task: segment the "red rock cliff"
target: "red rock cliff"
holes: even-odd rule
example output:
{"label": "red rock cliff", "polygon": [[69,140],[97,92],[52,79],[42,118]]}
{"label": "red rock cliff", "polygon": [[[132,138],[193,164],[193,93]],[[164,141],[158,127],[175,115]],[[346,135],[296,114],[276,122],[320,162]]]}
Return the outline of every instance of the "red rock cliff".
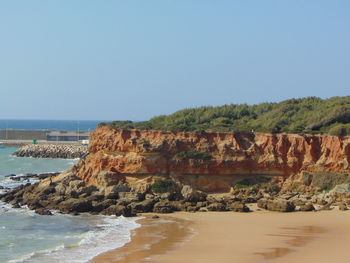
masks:
{"label": "red rock cliff", "polygon": [[[264,175],[273,175],[286,177],[304,172],[319,172],[348,173],[350,169],[350,137],[283,134],[245,133],[223,133],[213,132],[207,133],[175,132],[127,130],[117,130],[101,127],[92,133],[90,140],[89,155],[77,165],[76,170],[77,175],[82,178],[89,184],[104,185],[107,181],[101,177],[108,177],[111,184],[125,179],[132,180],[147,179],[157,176],[169,176],[196,185],[199,189],[207,191],[220,191],[228,190],[233,183],[245,176]],[[211,154],[211,160],[190,159],[181,159],[175,154],[184,151],[207,152]]]}

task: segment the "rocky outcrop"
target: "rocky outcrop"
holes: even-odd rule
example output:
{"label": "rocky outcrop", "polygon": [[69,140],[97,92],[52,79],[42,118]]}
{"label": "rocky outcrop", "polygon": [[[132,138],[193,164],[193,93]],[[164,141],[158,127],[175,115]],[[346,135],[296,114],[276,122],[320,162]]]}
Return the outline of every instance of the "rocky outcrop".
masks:
{"label": "rocky outcrop", "polygon": [[204,192],[222,192],[229,191],[232,185],[245,178],[264,176],[279,176],[287,187],[297,187],[296,182],[311,188],[316,187],[318,175],[349,174],[350,168],[350,138],[322,135],[269,134],[244,132],[238,133],[231,133],[205,132],[201,133],[185,132],[168,132],[148,130],[144,131],[134,130],[117,130],[101,127],[91,134],[89,149],[89,155],[75,167],[75,173],[87,183],[99,186],[106,186],[116,184],[123,181],[150,180],[157,176],[173,178]]}
{"label": "rocky outcrop", "polygon": [[262,198],[257,203],[258,207],[261,208],[273,211],[284,212],[291,212],[295,210],[295,205],[291,202],[286,200],[280,199],[271,200]]}
{"label": "rocky outcrop", "polygon": [[29,173],[22,175],[18,175],[14,174],[6,175],[5,177],[9,178],[10,180],[17,181],[27,181],[30,179],[35,179],[42,180],[49,177],[55,176],[59,174],[59,172],[54,172],[50,173],[45,173],[37,174]]}
{"label": "rocky outcrop", "polygon": [[[191,187],[187,185],[180,187],[173,192],[159,193],[154,192],[151,188],[144,189],[138,188],[133,188],[123,184],[118,185],[105,188],[98,188],[94,186],[88,185],[80,178],[73,174],[71,170],[66,171],[66,172],[48,177],[37,183],[23,185],[11,190],[0,196],[0,200],[11,204],[15,209],[25,205],[39,214],[44,215],[51,215],[51,210],[57,210],[63,213],[73,214],[74,215],[87,212],[95,214],[133,216],[139,213],[155,212],[160,213],[171,213],[175,211],[187,211],[191,212],[200,211],[224,211],[249,212],[249,208],[235,197],[231,195],[223,199],[208,196],[195,190]],[[184,197],[181,193],[185,193]]]}
{"label": "rocky outcrop", "polygon": [[69,145],[49,144],[43,144],[41,145],[26,145],[19,148],[13,155],[18,157],[22,157],[45,158],[56,158],[71,159],[82,158],[86,156],[88,152],[86,146]]}
{"label": "rocky outcrop", "polygon": [[[350,204],[349,181],[350,137],[249,133],[201,133],[123,130],[114,130],[103,127],[93,132],[90,139],[89,154],[82,159],[71,169],[58,175],[50,176],[33,185],[28,184],[9,191],[0,197],[1,201],[7,202],[16,207],[25,205],[41,214],[49,214],[47,210],[55,209],[65,213],[75,214],[84,212],[130,216],[145,212],[170,213],[176,211],[200,212],[217,211],[250,212],[250,203],[257,203],[258,208],[281,212],[304,211],[311,211],[323,209],[332,209],[336,206],[345,211]],[[323,190],[340,184],[329,194]]]}
{"label": "rocky outcrop", "polygon": [[308,211],[332,209],[336,206],[345,211],[350,203],[350,194],[341,192],[341,197],[337,191],[313,195],[309,194],[291,193],[282,192],[268,184],[243,188],[234,188],[227,194],[207,194],[195,189],[191,186],[178,184],[176,188],[164,193],[155,192],[153,187],[144,188],[124,183],[112,186],[99,188],[93,185],[88,185],[80,178],[75,175],[71,169],[58,175],[52,175],[35,184],[26,184],[11,190],[7,189],[5,194],[0,195],[0,201],[7,202],[15,208],[26,206],[41,215],[52,215],[51,210],[57,210],[61,212],[75,215],[87,212],[95,214],[133,216],[139,213],[155,212],[160,213],[171,213],[176,211],[199,212],[214,211],[251,212],[251,203],[257,203],[258,208],[279,212]]}

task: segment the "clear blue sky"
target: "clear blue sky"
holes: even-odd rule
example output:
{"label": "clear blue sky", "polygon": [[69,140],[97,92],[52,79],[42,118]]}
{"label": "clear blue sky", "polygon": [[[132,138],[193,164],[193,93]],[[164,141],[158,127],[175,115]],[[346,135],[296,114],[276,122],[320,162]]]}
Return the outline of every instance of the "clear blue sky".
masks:
{"label": "clear blue sky", "polygon": [[0,118],[33,119],[93,119],[116,120],[121,119],[144,120],[156,115],[171,113],[180,109],[205,105],[219,105],[233,103],[245,103],[252,104],[269,101],[278,101],[295,97],[318,96],[323,98],[350,95],[350,0],[177,0],[103,0],[49,0],[0,0]]}

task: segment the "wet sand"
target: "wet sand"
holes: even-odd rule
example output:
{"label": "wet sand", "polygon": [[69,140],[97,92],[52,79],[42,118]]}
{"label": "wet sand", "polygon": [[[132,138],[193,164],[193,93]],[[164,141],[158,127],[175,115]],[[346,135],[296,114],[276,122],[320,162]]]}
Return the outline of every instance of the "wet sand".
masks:
{"label": "wet sand", "polygon": [[181,246],[183,242],[191,236],[192,232],[192,227],[191,229],[192,221],[185,219],[177,218],[161,215],[160,218],[152,219],[153,214],[146,214],[142,220],[136,221],[143,226],[132,231],[132,241],[121,248],[101,254],[89,262],[92,263],[117,263],[140,262],[150,262],[149,260],[154,256],[164,254]]}
{"label": "wet sand", "polygon": [[224,263],[228,262],[247,263],[269,262],[273,263],[316,262],[347,262],[348,243],[350,245],[350,211],[295,212],[291,213],[279,213],[264,211],[258,211],[253,213],[215,212],[197,213],[175,213],[168,216],[160,215],[161,219],[145,219],[141,221],[142,227],[134,231],[132,241],[122,248],[102,254],[90,262],[96,263],[103,262],[124,263],[139,262],[172,263],[187,262],[196,263],[217,262]]}

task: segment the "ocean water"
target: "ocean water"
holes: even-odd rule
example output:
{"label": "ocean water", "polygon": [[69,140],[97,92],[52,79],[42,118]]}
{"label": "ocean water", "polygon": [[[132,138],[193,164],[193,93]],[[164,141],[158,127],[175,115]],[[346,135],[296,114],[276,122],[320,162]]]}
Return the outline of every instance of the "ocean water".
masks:
{"label": "ocean water", "polygon": [[95,130],[98,124],[102,122],[106,122],[107,121],[95,120],[0,120],[0,130],[5,129],[19,129],[42,130],[80,130],[82,131]]}
{"label": "ocean water", "polygon": [[[135,219],[84,214],[77,216],[65,215],[54,212],[54,216],[42,216],[36,214],[25,207],[18,209],[13,209],[10,205],[0,202],[0,262],[5,262],[12,263],[16,262],[45,263],[77,263],[86,262],[95,256],[106,251],[120,247],[130,241],[130,231],[138,227]],[[10,155],[17,149],[14,147],[0,148],[0,185],[12,188],[20,183],[9,179],[4,175],[15,174],[53,172],[65,170],[70,167],[76,162],[75,160],[51,159],[17,158]]]}

